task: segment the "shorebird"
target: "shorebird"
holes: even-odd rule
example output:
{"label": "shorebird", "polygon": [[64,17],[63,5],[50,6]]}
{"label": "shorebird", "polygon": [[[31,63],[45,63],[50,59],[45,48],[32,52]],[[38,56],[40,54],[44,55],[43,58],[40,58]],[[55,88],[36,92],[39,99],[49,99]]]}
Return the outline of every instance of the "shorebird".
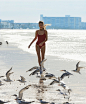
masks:
{"label": "shorebird", "polygon": [[72,74],[66,70],[60,70],[63,71],[66,73],[69,73]]}
{"label": "shorebird", "polygon": [[46,74],[45,77],[46,78],[52,79],[56,79],[55,75],[50,73],[44,73]]}
{"label": "shorebird", "polygon": [[64,97],[65,99],[65,96],[69,96],[65,93],[60,91],[62,90],[59,89],[55,91],[59,91],[61,95],[62,94]]}
{"label": "shorebird", "polygon": [[8,41],[6,41],[6,44],[8,44]]}
{"label": "shorebird", "polygon": [[9,72],[13,69],[12,68],[11,66],[10,71],[9,69],[6,73],[6,79],[4,79],[4,81],[9,82],[13,81],[10,79],[10,75],[14,73],[15,72],[11,72],[11,73]]}
{"label": "shorebird", "polygon": [[34,69],[36,70],[32,72],[29,76],[37,74],[39,71],[41,75],[43,71],[45,71],[43,64],[46,60],[45,58],[42,62],[41,60],[40,67],[36,66],[31,68],[32,69],[30,69],[25,72],[32,71]]}
{"label": "shorebird", "polygon": [[10,101],[5,102],[1,100],[0,99],[0,104],[2,104],[10,102]]}
{"label": "shorebird", "polygon": [[36,69],[36,70],[32,72],[29,76],[37,74],[39,71],[40,73],[40,69]]}
{"label": "shorebird", "polygon": [[66,72],[62,74],[61,77],[58,78],[61,80],[65,77],[68,76],[68,79],[70,75],[74,75],[69,72],[65,70],[61,70],[61,71],[65,71]]}
{"label": "shorebird", "polygon": [[0,45],[2,45],[2,42],[0,42]]}
{"label": "shorebird", "polygon": [[46,80],[45,75],[46,68],[45,70],[44,66],[44,62],[48,59],[43,59],[40,64],[40,82],[44,83],[43,82],[42,80]]}
{"label": "shorebird", "polygon": [[25,82],[26,82],[24,77],[23,76],[19,76],[21,77],[21,80],[16,80],[18,81],[25,84]]}
{"label": "shorebird", "polygon": [[11,96],[15,96],[17,101],[20,100],[22,100],[23,94],[24,91],[28,89],[31,85],[29,85],[23,88],[19,91],[19,95],[18,96],[15,94]]}
{"label": "shorebird", "polygon": [[80,61],[76,64],[76,70],[71,70],[80,74],[81,74],[80,71],[81,68],[86,68],[84,67],[79,67]]}
{"label": "shorebird", "polygon": [[[25,72],[31,71],[35,69],[40,69],[40,67],[36,66],[35,66],[30,69]],[[43,67],[43,63],[48,59],[43,59],[45,60],[41,61],[40,65]]]}

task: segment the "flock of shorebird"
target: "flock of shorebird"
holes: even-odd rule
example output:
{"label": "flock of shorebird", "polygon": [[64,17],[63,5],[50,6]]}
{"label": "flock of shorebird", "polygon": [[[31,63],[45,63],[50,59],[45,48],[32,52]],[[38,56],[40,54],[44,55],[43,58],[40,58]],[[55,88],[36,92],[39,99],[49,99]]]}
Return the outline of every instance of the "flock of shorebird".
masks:
{"label": "flock of shorebird", "polygon": [[[46,79],[51,79],[52,81],[48,86],[52,85],[56,83],[59,85],[57,86],[61,86],[64,90],[64,92],[63,92],[59,89],[55,90],[58,91],[62,96],[63,94],[64,99],[67,95],[69,101],[70,96],[69,96],[72,91],[73,90],[69,88],[63,81],[64,78],[67,77],[69,78],[71,75],[74,75],[66,70],[60,70],[64,72],[60,77],[56,77],[54,74],[50,73],[48,73],[44,67],[44,62],[48,59],[43,59],[45,60],[41,61],[40,66],[41,67],[35,66],[25,72],[31,72],[29,76],[36,75],[38,75],[35,77],[39,78],[39,83],[44,83],[44,81],[48,80]],[[29,89],[30,86],[33,86],[31,85],[29,85],[25,87],[20,90],[18,96],[15,94],[11,96],[15,96],[17,98],[15,99],[18,104],[30,104],[36,101],[26,102],[23,98],[23,92],[28,89]],[[11,85],[12,80],[10,79],[10,75],[14,73],[15,72],[11,72],[12,70],[12,66],[6,73],[6,79],[4,79],[2,80],[6,82],[10,82]],[[80,60],[76,65],[76,69],[71,71],[81,74],[80,71],[81,68],[86,68],[86,67],[81,67],[79,66],[80,62]],[[39,103],[44,104],[55,104],[54,102],[50,102],[52,103],[45,101],[41,100],[43,99],[38,99],[39,101]],[[25,84],[26,82],[26,80],[23,76],[19,76],[22,78],[16,81],[20,81],[18,82],[23,83]],[[10,101],[5,102],[1,100],[0,99],[0,104],[2,104],[10,102]],[[0,79],[0,86],[4,85]],[[71,104],[73,103],[65,102],[62,104]],[[0,76],[0,78],[4,77],[5,76]],[[7,44],[9,44],[7,40],[6,43]],[[0,42],[0,45],[2,45],[2,42]],[[39,92],[40,94],[40,91]]]}
{"label": "flock of shorebird", "polygon": [[[66,84],[62,81],[65,77],[69,77],[68,78],[72,75],[73,75],[73,74],[65,70],[60,70],[64,72],[61,76],[57,78],[54,74],[48,73],[44,67],[44,62],[47,60],[45,59],[40,63],[40,67],[36,66],[35,66],[25,72],[30,72],[31,71],[30,75],[28,76],[37,75],[36,77],[40,79],[39,82],[42,83],[48,79],[51,79],[52,81],[48,86],[52,85],[56,83],[64,89],[64,92],[63,92],[59,89],[55,90],[58,91],[62,96],[63,94],[64,100],[67,95],[68,99],[70,98],[70,92],[71,94],[72,90],[66,86]],[[17,98],[15,99],[18,104],[30,104],[36,101],[26,102],[23,98],[23,92],[28,89],[29,89],[30,86],[33,86],[31,85],[29,85],[25,87],[20,90],[18,95],[15,94],[11,96],[15,96]],[[13,81],[10,79],[10,75],[14,73],[15,72],[10,72],[12,71],[12,67],[11,66],[10,71],[9,69],[6,73],[6,79],[3,79],[3,81],[12,83],[11,82]],[[86,67],[81,67],[79,66],[80,60],[76,65],[76,70],[71,70],[74,72],[81,74],[80,71],[81,68],[85,68]],[[56,104],[53,102],[49,102],[41,100],[43,99],[38,99],[39,101],[39,103],[44,104]],[[18,81],[25,84],[26,83],[26,79],[22,76],[19,76],[22,78],[16,81]],[[10,101],[5,102],[1,100],[0,99],[0,104],[2,104],[10,102]],[[73,103],[65,102],[62,104],[71,104]],[[1,80],[0,82],[0,86],[5,85],[3,84],[2,84]],[[4,77],[5,76],[0,76],[0,78]]]}

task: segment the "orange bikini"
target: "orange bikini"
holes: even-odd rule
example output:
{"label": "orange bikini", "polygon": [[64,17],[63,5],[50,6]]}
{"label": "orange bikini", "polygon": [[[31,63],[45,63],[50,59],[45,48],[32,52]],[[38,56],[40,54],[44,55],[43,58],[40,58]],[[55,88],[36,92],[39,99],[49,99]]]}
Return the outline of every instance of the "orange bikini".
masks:
{"label": "orange bikini", "polygon": [[36,43],[39,47],[41,49],[43,45],[44,47],[45,43],[44,42],[42,46],[39,46],[40,43],[44,41],[45,41],[46,36],[45,33],[43,35],[39,35],[37,32],[38,41]]}

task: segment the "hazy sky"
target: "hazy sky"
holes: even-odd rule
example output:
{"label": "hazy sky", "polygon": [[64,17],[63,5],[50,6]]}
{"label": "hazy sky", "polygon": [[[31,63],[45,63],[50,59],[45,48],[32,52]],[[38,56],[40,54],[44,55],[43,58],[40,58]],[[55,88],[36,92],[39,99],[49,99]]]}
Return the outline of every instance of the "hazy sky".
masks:
{"label": "hazy sky", "polygon": [[0,0],[0,19],[5,20],[14,20],[16,22],[20,23],[20,22],[24,23],[29,22],[38,22],[40,19],[40,14],[44,14],[42,15],[49,17],[47,16],[54,17],[61,17],[66,15],[70,15],[71,17],[75,16],[73,17],[80,17],[82,18],[82,22],[86,22],[86,0]]}

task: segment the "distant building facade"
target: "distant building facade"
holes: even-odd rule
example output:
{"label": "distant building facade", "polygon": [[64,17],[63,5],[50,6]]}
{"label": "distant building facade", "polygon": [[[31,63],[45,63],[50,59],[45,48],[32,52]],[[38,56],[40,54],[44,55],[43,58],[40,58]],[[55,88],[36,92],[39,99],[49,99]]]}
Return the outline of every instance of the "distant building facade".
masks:
{"label": "distant building facade", "polygon": [[38,23],[14,23],[14,20],[1,20],[0,18],[0,29],[38,29],[39,28]]}
{"label": "distant building facade", "polygon": [[86,29],[86,24],[85,26],[86,22],[82,23],[81,21],[81,17],[70,17],[70,15],[65,15],[65,17],[43,17],[42,13],[40,16],[40,20],[44,22],[44,24],[51,24],[51,26],[48,26],[47,29],[50,29],[48,28],[53,29]]}
{"label": "distant building facade", "polygon": [[38,27],[38,23],[14,23],[13,25],[13,29],[37,29]]}
{"label": "distant building facade", "polygon": [[[86,29],[86,22],[81,22],[81,17],[70,17],[70,15],[65,15],[65,17],[45,17],[47,16],[44,17],[42,13],[40,16],[40,20],[44,22],[44,24],[51,24],[51,26],[47,26],[46,29]],[[14,23],[14,20],[1,20],[0,18],[0,29],[39,29],[39,27],[38,23]]]}
{"label": "distant building facade", "polygon": [[3,29],[10,29],[11,28],[11,24],[15,23],[14,22],[14,20],[1,20],[0,18],[0,28]]}

